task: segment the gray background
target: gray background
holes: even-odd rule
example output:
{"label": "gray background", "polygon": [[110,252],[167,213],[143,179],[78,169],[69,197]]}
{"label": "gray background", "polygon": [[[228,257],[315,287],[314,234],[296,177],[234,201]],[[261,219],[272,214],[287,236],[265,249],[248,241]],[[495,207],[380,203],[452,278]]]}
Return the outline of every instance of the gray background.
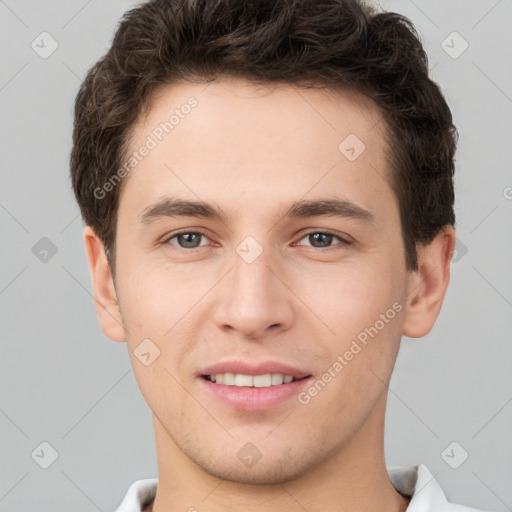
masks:
{"label": "gray background", "polygon": [[[0,29],[2,64],[0,68],[1,145],[0,204],[1,244],[0,297],[1,319],[0,399],[0,511],[71,510],[78,512],[115,509],[133,480],[156,476],[157,472],[151,416],[135,382],[125,344],[112,342],[104,336],[98,325],[82,239],[83,225],[70,187],[68,161],[71,142],[73,100],[87,69],[106,51],[120,15],[136,3],[128,1],[70,1],[0,0]],[[512,345],[512,229],[512,174],[510,164],[512,97],[512,0],[381,1],[382,7],[411,17],[424,41],[434,79],[441,85],[451,106],[460,135],[456,176],[458,253],[452,264],[452,279],[442,311],[433,331],[423,339],[404,338],[390,387],[385,443],[388,466],[427,465],[452,501],[495,511],[512,510]],[[45,30],[59,43],[55,53],[44,59],[30,45],[45,36],[44,51],[52,48]],[[39,466],[51,463],[51,449],[41,442],[48,442],[59,456],[46,470]],[[449,467],[461,462],[464,449],[470,456],[456,469]],[[463,49],[464,39],[470,47],[454,59]]]}

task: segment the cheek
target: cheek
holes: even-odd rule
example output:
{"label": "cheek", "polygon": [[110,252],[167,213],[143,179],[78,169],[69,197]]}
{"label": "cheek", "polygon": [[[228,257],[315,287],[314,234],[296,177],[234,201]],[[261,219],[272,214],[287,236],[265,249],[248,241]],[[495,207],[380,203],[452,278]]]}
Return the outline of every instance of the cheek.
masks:
{"label": "cheek", "polygon": [[364,328],[373,325],[402,295],[398,273],[393,267],[376,265],[360,263],[360,264],[332,266],[326,269],[319,271],[304,268],[301,276],[296,277],[294,290],[297,295],[314,315],[309,315],[319,321],[319,325],[323,322],[328,336],[329,332],[342,343],[355,337]]}
{"label": "cheek", "polygon": [[384,383],[391,373],[400,343],[403,306],[400,266],[383,258],[383,265],[355,265],[349,268],[345,267],[322,278],[315,281],[315,286],[304,287],[302,292],[311,308],[317,312],[323,323],[318,322],[318,329],[313,325],[312,330],[325,331],[324,341],[321,345],[324,359],[324,371],[329,373],[326,378],[335,375],[327,393],[322,392],[323,398],[316,403],[328,409],[331,402],[338,405],[332,409],[332,414],[350,413],[355,414],[364,402],[370,407],[385,388]]}
{"label": "cheek", "polygon": [[[201,326],[197,316],[201,309],[201,300],[212,286],[208,279],[179,277],[175,272],[147,268],[137,274],[132,271],[130,278],[123,281],[124,286],[121,291],[123,320],[129,331],[127,338],[132,364],[144,394],[145,386],[150,386],[152,379],[174,382],[169,374],[175,375],[180,367],[187,361],[196,341],[199,337],[198,330]],[[137,355],[149,353],[154,362],[148,368],[137,359]]]}
{"label": "cheek", "polygon": [[[196,326],[192,315],[188,313],[196,301],[182,299],[184,295],[179,287],[174,287],[173,292],[170,293],[166,282],[146,279],[143,286],[136,287],[137,292],[129,294],[124,313],[126,317],[125,322],[129,329],[127,341],[133,371],[140,390],[151,409],[162,413],[169,408],[169,403],[180,404],[187,398],[181,385],[188,385],[180,370],[191,350],[191,346],[186,339],[195,339],[194,330]],[[177,406],[168,412],[174,420],[180,412]]]}
{"label": "cheek", "polygon": [[152,270],[147,268],[137,273],[136,269],[132,268],[129,272],[125,273],[120,279],[123,283],[121,291],[123,312],[125,316],[129,329],[135,333],[160,338],[165,336],[192,305],[195,294],[194,288],[190,288],[190,283],[182,279],[172,278],[170,274],[156,269]]}

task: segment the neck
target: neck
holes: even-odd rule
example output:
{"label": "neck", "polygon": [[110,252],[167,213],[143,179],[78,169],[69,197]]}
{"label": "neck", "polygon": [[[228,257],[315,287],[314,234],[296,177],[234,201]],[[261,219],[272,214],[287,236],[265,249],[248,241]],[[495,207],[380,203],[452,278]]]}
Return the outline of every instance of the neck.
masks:
{"label": "neck", "polygon": [[363,425],[352,438],[329,457],[300,477],[287,482],[269,485],[246,484],[219,479],[207,473],[187,457],[177,446],[157,418],[153,416],[158,459],[158,486],[151,512],[198,512],[206,509],[210,512],[234,512],[240,510],[251,512],[262,512],[270,510],[277,512],[298,512],[322,510],[322,512],[368,512],[378,510],[382,512],[402,512],[406,510],[410,499],[399,494],[391,483],[385,464],[383,447],[384,417],[386,397],[383,395]]}

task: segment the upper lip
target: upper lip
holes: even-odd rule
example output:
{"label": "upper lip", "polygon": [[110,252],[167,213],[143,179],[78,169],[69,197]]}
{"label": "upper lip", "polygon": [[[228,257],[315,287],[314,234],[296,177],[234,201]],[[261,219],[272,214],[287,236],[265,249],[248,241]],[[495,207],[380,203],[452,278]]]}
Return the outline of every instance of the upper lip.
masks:
{"label": "upper lip", "polygon": [[311,374],[290,365],[276,361],[263,361],[258,363],[241,361],[224,361],[202,369],[198,374],[202,376],[207,375],[212,375],[228,373],[251,375],[260,375],[278,373],[285,375],[289,375],[298,379],[310,376]]}

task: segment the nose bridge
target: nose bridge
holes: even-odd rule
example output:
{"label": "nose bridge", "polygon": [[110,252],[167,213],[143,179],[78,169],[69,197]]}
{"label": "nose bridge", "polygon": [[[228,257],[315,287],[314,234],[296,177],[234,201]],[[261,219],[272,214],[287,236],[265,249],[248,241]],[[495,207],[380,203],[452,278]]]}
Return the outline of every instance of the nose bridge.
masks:
{"label": "nose bridge", "polygon": [[274,275],[268,267],[272,264],[269,252],[262,249],[260,254],[258,255],[255,248],[250,246],[250,243],[246,243],[237,247],[237,254],[234,259],[233,280],[233,292],[247,299],[260,301],[265,300],[275,286],[275,283],[271,282],[276,279]]}
{"label": "nose bridge", "polygon": [[273,271],[273,258],[270,250],[265,250],[253,237],[247,237],[237,248],[232,260],[233,268],[223,285],[222,302],[217,309],[215,317],[219,327],[224,328],[228,326],[247,337],[263,337],[267,329],[272,326],[287,327],[291,321],[292,311],[287,289]]}

